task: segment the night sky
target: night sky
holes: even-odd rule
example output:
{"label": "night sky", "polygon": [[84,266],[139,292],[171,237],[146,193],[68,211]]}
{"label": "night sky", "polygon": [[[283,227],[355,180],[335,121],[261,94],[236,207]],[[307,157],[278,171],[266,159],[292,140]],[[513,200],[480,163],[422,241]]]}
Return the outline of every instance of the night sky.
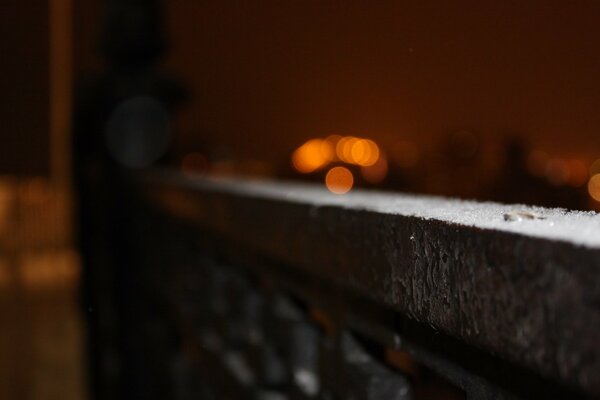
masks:
{"label": "night sky", "polygon": [[191,87],[195,96],[183,115],[183,131],[193,142],[194,136],[229,146],[239,155],[268,159],[287,154],[289,150],[308,138],[336,133],[371,137],[387,145],[400,137],[426,145],[457,129],[473,130],[492,142],[506,133],[526,136],[530,144],[559,156],[593,159],[600,156],[600,52],[600,3],[547,1],[517,2],[476,2],[320,1],[175,1],[167,2],[169,32],[172,48],[167,67],[181,76]]}

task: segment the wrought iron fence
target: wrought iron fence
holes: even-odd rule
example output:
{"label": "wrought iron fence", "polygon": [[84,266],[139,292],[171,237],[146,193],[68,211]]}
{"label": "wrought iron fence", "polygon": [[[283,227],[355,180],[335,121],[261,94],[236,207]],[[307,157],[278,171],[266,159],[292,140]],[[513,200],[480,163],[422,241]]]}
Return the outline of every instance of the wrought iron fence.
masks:
{"label": "wrought iron fence", "polygon": [[434,399],[593,398],[600,395],[600,274],[600,218],[597,214],[358,191],[344,196],[331,195],[314,186],[284,183],[200,180],[165,171],[134,176],[133,224],[130,230],[134,266],[129,273],[132,316],[129,327],[134,358],[145,367],[146,389],[169,386],[173,397],[217,399]]}

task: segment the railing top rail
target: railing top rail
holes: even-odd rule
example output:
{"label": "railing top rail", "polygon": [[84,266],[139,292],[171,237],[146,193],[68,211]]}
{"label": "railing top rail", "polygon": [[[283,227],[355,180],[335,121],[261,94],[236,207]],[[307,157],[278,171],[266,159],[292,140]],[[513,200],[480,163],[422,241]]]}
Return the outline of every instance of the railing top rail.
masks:
{"label": "railing top rail", "polygon": [[600,215],[593,213],[456,200],[432,197],[359,191],[342,196],[333,195],[314,185],[236,180],[190,179],[174,172],[157,171],[138,179],[149,200],[166,213],[202,227],[282,263],[343,286],[387,306],[409,318],[537,371],[541,374],[600,395],[600,244]]}
{"label": "railing top rail", "polygon": [[600,214],[593,211],[573,211],[560,208],[550,208],[517,204],[504,204],[457,199],[435,196],[404,194],[371,190],[355,190],[343,195],[337,195],[330,192],[322,185],[285,181],[260,180],[244,179],[232,177],[193,178],[171,171],[158,171],[152,174],[154,180],[193,190],[227,193],[232,195],[303,204],[312,207],[322,207],[327,206],[350,210],[362,210],[384,214],[410,217],[489,230],[514,233],[526,236],[544,239],[561,241],[591,248],[600,248]]}

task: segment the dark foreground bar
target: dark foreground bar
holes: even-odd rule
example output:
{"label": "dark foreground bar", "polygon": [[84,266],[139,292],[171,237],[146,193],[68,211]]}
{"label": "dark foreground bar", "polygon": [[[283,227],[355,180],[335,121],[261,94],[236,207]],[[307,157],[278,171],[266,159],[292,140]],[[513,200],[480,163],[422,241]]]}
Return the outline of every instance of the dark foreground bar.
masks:
{"label": "dark foreground bar", "polygon": [[145,268],[154,271],[153,296],[163,297],[175,316],[174,329],[198,371],[199,398],[332,399],[477,398],[568,398],[600,396],[600,220],[598,214],[359,191],[338,197],[316,186],[281,183],[190,179],[168,171],[134,177],[138,191],[139,252]]}

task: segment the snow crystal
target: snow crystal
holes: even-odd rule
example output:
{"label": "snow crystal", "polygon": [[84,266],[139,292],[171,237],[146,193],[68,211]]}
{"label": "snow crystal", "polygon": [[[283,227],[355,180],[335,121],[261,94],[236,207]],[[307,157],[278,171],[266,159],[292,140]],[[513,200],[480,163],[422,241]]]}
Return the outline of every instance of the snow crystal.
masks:
{"label": "snow crystal", "polygon": [[460,225],[513,233],[567,242],[586,247],[600,248],[600,214],[594,212],[570,211],[563,209],[521,205],[512,205],[445,198],[441,197],[403,194],[366,190],[354,190],[344,195],[332,194],[320,185],[275,181],[253,181],[236,179],[189,180],[195,186],[221,191],[241,194],[253,197],[281,199],[313,206],[336,206],[353,210],[364,210],[393,215],[411,216],[428,220],[435,220]]}

